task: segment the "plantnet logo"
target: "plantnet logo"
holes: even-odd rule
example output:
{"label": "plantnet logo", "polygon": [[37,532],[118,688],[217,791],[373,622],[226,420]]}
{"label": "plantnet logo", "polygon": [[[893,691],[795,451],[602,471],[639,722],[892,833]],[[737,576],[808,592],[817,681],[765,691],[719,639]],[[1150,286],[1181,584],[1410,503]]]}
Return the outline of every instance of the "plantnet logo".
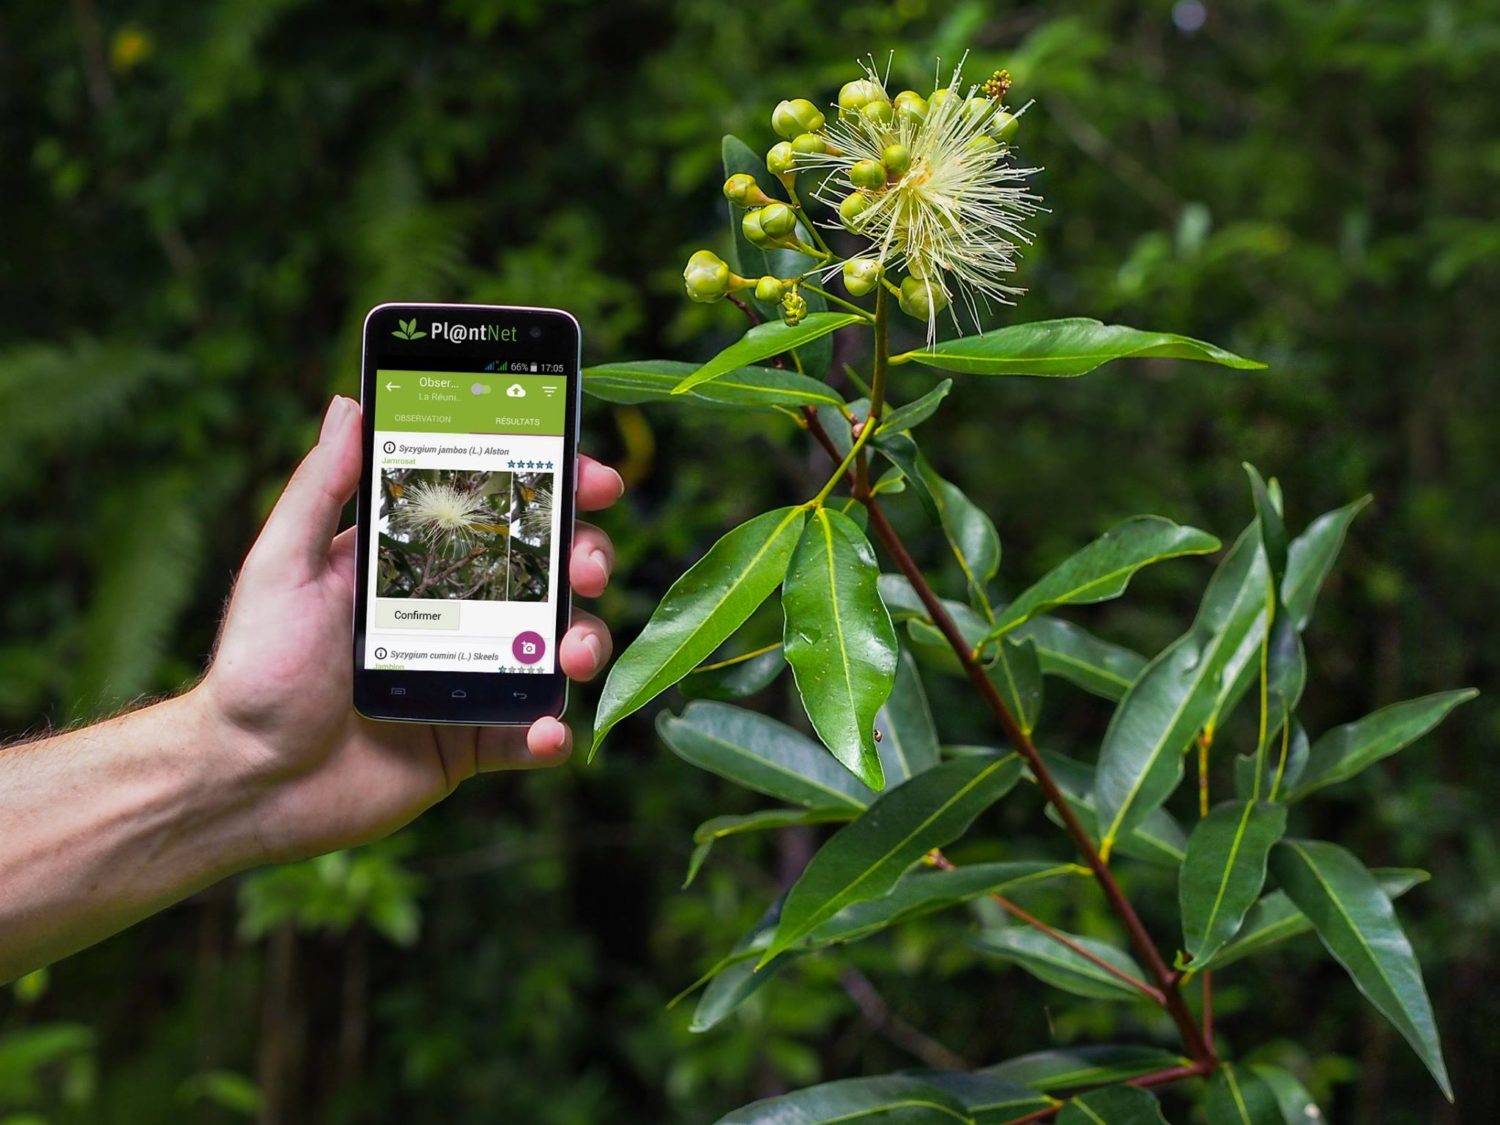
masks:
{"label": "plantnet logo", "polygon": [[434,321],[430,325],[431,336],[453,343],[495,341],[516,342],[518,338],[516,326],[503,327],[497,323],[490,323],[474,325]]}
{"label": "plantnet logo", "polygon": [[414,340],[424,338],[429,334],[416,328],[417,321],[415,317],[405,321],[398,320],[398,328],[392,331],[392,336],[406,340]]}

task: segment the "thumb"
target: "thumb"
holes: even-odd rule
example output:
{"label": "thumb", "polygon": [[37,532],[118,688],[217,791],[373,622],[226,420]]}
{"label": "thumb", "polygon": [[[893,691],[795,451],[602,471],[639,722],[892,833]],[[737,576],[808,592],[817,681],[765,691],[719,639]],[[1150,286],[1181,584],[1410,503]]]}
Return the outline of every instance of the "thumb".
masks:
{"label": "thumb", "polygon": [[273,566],[286,562],[304,574],[313,574],[325,566],[342,509],[358,487],[362,460],[360,445],[360,407],[354,400],[335,395],[328,408],[317,445],[304,457],[273,509],[251,553]]}

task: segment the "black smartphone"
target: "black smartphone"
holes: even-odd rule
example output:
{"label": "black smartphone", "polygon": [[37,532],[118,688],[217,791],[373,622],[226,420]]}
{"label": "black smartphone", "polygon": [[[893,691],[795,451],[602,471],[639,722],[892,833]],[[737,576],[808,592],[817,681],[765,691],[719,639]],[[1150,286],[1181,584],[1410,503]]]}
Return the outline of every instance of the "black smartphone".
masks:
{"label": "black smartphone", "polygon": [[556,651],[570,619],[568,561],[572,541],[580,397],[580,328],[574,317],[562,310],[478,305],[387,303],[370,310],[364,325],[362,381],[364,463],[358,502],[358,569],[354,617],[354,706],[371,719],[468,724],[527,724],[544,715],[561,716],[568,691]]}

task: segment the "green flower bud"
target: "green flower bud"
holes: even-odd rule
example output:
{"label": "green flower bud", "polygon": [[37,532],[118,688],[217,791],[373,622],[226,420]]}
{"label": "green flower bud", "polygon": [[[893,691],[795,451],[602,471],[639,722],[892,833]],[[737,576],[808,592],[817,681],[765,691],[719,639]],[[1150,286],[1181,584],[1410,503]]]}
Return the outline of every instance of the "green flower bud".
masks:
{"label": "green flower bud", "polygon": [[929,112],[937,110],[952,94],[951,88],[947,87],[941,87],[934,90],[927,100]]}
{"label": "green flower bud", "polygon": [[711,251],[704,249],[696,252],[691,256],[683,272],[684,284],[687,295],[694,301],[708,303],[721,299],[730,288],[732,275],[727,264]]}
{"label": "green flower bud", "polygon": [[849,168],[848,176],[850,181],[856,188],[875,189],[883,187],[886,181],[886,167],[878,161],[866,159],[858,161]]}
{"label": "green flower bud", "polygon": [[975,96],[967,98],[964,103],[963,109],[969,121],[975,125],[987,128],[997,108],[996,104],[989,99]]}
{"label": "green flower bud", "polygon": [[1007,141],[1018,131],[1019,125],[1018,117],[1006,111],[999,111],[992,120],[989,127],[989,133],[998,140]]}
{"label": "green flower bud", "polygon": [[760,209],[760,226],[763,232],[772,239],[781,239],[793,234],[796,227],[796,216],[792,209],[783,203],[774,202]]}
{"label": "green flower bud", "polygon": [[759,187],[753,176],[742,173],[730,176],[724,183],[723,192],[726,198],[732,202],[742,206],[760,206],[771,201]]}
{"label": "green flower bud", "polygon": [[860,193],[855,193],[846,197],[840,204],[838,209],[841,221],[846,228],[852,232],[857,232],[860,217],[872,204],[868,197]]}
{"label": "green flower bud", "polygon": [[966,147],[969,151],[979,153],[990,151],[998,148],[998,142],[985,133],[973,137],[968,141]]}
{"label": "green flower bud", "polygon": [[924,121],[929,111],[929,102],[914,90],[904,90],[897,95],[894,101],[894,107],[897,118],[918,124]]}
{"label": "green flower bud", "polygon": [[788,326],[794,326],[802,321],[806,316],[808,309],[806,300],[793,289],[784,295],[781,302],[782,318]]}
{"label": "green flower bud", "polygon": [[894,112],[889,101],[880,100],[867,102],[859,111],[862,118],[871,125],[881,129],[890,126],[894,118]]}
{"label": "green flower bud", "polygon": [[776,175],[780,176],[795,172],[795,152],[790,142],[782,141],[772,147],[767,154],[766,164],[769,171]]}
{"label": "green flower bud", "polygon": [[809,132],[800,134],[791,141],[793,150],[796,154],[810,155],[821,155],[827,152],[828,145],[824,137],[816,133]]}
{"label": "green flower bud", "polygon": [[764,246],[773,241],[762,228],[762,213],[761,209],[747,211],[742,218],[741,227],[743,234],[748,241],[757,246]]}
{"label": "green flower bud", "polygon": [[901,310],[911,317],[925,322],[948,305],[948,298],[941,288],[933,284],[929,290],[929,283],[914,277],[907,277],[901,283],[898,303]]}
{"label": "green flower bud", "polygon": [[848,116],[858,112],[872,102],[888,101],[887,95],[879,83],[869,79],[860,79],[846,83],[840,90],[838,99],[841,115]]}
{"label": "green flower bud", "polygon": [[771,303],[776,303],[780,301],[786,292],[786,283],[777,277],[770,275],[765,275],[758,280],[755,287],[755,297],[762,302]]}
{"label": "green flower bud", "polygon": [[771,119],[772,128],[781,137],[790,139],[802,133],[815,132],[823,127],[825,120],[823,113],[809,100],[799,99],[781,101],[773,111]]}
{"label": "green flower bud", "polygon": [[885,147],[882,154],[882,163],[891,175],[898,177],[903,176],[910,167],[911,159],[909,151],[905,145],[895,143]]}
{"label": "green flower bud", "polygon": [[874,259],[864,258],[853,258],[846,261],[843,266],[843,279],[846,290],[852,295],[857,297],[866,295],[874,289],[879,282],[881,271],[880,263]]}

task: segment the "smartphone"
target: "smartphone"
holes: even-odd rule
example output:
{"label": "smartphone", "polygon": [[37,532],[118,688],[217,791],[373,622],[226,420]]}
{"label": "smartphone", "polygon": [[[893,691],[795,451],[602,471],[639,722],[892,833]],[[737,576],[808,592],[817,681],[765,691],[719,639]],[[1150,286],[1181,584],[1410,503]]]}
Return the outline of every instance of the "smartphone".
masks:
{"label": "smartphone", "polygon": [[355,709],[369,719],[491,725],[527,724],[544,715],[561,716],[568,687],[556,651],[571,615],[567,565],[572,541],[580,399],[580,327],[572,315],[557,309],[478,305],[386,303],[371,310],[364,321],[362,385],[364,460],[358,506],[353,668]]}

